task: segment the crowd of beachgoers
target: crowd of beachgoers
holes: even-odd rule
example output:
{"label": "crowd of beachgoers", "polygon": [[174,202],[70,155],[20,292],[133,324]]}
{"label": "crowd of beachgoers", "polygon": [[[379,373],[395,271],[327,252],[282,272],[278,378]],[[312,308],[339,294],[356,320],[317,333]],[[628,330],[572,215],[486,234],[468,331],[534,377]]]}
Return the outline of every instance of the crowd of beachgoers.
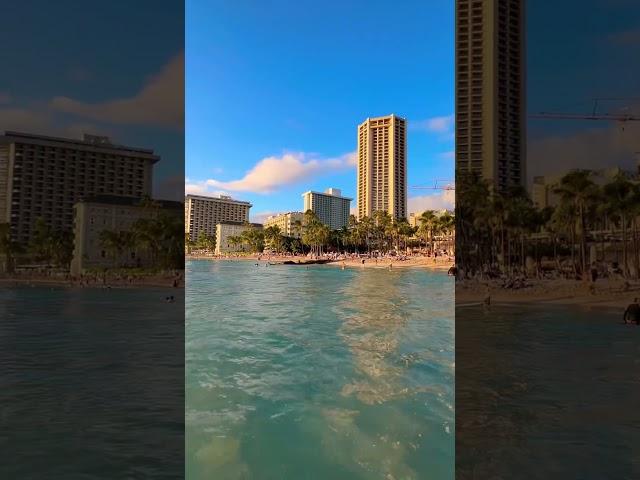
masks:
{"label": "crowd of beachgoers", "polygon": [[456,301],[460,303],[475,302],[532,302],[543,301],[570,304],[595,305],[618,307],[624,305],[634,298],[640,295],[640,282],[625,277],[617,262],[593,262],[584,275],[577,274],[575,268],[568,268],[566,262],[560,264],[560,268],[556,265],[541,269],[539,265],[529,269],[513,268],[508,274],[495,267],[485,267],[472,275],[457,267]]}
{"label": "crowd of beachgoers", "polygon": [[222,260],[252,260],[257,262],[280,263],[287,261],[299,262],[325,260],[329,264],[340,265],[347,267],[357,266],[362,268],[375,267],[383,268],[406,267],[415,267],[450,268],[455,260],[452,253],[445,250],[437,250],[432,253],[425,251],[414,251],[402,253],[394,252],[385,253],[377,252],[356,253],[352,252],[329,252],[321,254],[316,254],[267,253],[254,253],[250,254],[238,252],[217,255],[206,252],[192,252],[187,258]]}

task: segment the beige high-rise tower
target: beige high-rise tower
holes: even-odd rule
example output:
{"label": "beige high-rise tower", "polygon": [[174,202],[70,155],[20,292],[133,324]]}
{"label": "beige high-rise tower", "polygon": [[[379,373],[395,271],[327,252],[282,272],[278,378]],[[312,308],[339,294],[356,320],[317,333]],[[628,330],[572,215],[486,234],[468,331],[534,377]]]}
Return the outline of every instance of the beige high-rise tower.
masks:
{"label": "beige high-rise tower", "polygon": [[456,173],[472,172],[489,181],[497,190],[502,191],[512,186],[524,186],[526,180],[525,61],[525,0],[456,0]]}
{"label": "beige high-rise tower", "polygon": [[382,210],[388,212],[394,219],[407,218],[407,173],[406,120],[393,114],[388,116],[369,118],[358,126],[358,144],[357,199],[358,217],[371,216],[377,211]]}

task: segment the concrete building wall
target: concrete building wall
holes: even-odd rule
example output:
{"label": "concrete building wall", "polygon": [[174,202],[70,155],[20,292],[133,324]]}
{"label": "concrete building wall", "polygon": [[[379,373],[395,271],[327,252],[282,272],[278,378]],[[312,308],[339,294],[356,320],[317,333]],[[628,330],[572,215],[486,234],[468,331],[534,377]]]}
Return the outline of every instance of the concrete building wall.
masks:
{"label": "concrete building wall", "polygon": [[118,199],[105,198],[78,202],[74,208],[75,213],[74,224],[74,254],[71,264],[71,275],[78,275],[90,269],[126,267],[147,267],[152,266],[150,254],[143,248],[131,245],[124,249],[120,253],[108,251],[101,241],[101,232],[105,231],[120,232],[130,232],[135,222],[143,218],[154,218],[162,212],[167,213],[180,217],[182,210],[182,205],[178,202],[163,202],[167,204],[172,204],[171,208],[148,209],[143,206],[137,201],[133,204],[125,203]]}
{"label": "concrete building wall", "polygon": [[[338,230],[348,225],[350,213],[350,203],[352,199],[327,193],[308,191],[303,194],[304,211],[311,210],[315,213],[320,221],[334,230]],[[336,189],[329,189],[335,193],[340,191]]]}
{"label": "concrete building wall", "polygon": [[242,233],[250,228],[262,228],[262,225],[256,224],[251,224],[243,223],[245,224],[233,223],[220,223],[216,225],[216,239],[215,254],[218,255],[242,251],[243,249],[241,245],[233,245],[229,240],[230,237],[235,236],[240,236]]}
{"label": "concrete building wall", "polygon": [[525,8],[525,0],[456,0],[456,112],[455,116],[456,140],[456,172],[472,172],[489,181],[497,189],[503,191],[511,186],[524,186],[526,181],[526,165]]}
{"label": "concrete building wall", "polygon": [[271,226],[275,226],[279,227],[281,234],[289,237],[300,238],[301,236],[301,229],[296,227],[296,222],[302,223],[304,216],[302,212],[287,212],[279,215],[269,216],[264,222],[264,227],[267,228]]}
{"label": "concrete building wall", "polygon": [[13,239],[24,245],[29,243],[37,219],[41,218],[53,230],[73,231],[74,206],[80,199],[98,195],[118,195],[138,198],[152,195],[152,167],[159,159],[152,150],[114,145],[104,138],[98,142],[95,137],[87,136],[82,140],[58,138],[7,131],[0,139],[0,220],[9,221]]}
{"label": "concrete building wall", "polygon": [[192,241],[197,241],[200,234],[205,233],[213,238],[216,234],[216,224],[224,222],[234,222],[241,223],[249,221],[249,211],[252,205],[248,202],[235,200],[227,196],[211,197],[196,195],[187,195],[185,201],[185,232],[189,234]]}

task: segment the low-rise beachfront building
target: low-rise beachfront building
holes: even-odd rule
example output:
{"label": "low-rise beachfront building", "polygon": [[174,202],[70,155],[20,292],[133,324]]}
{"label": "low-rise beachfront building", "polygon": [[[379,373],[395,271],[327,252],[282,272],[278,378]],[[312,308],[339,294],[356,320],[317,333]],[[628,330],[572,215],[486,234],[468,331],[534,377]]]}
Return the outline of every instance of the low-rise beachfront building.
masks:
{"label": "low-rise beachfront building", "polygon": [[187,194],[185,200],[185,233],[188,233],[191,241],[196,243],[201,233],[204,233],[213,238],[216,234],[216,228],[219,223],[241,223],[249,221],[249,211],[252,205],[248,202],[232,199],[231,197],[222,195],[215,197]]}
{"label": "low-rise beachfront building", "polygon": [[348,226],[349,222],[351,198],[342,197],[340,189],[330,188],[323,193],[312,191],[308,191],[302,194],[304,202],[304,212],[310,210],[314,212],[318,218],[320,222],[328,226],[333,230],[338,230]]}
{"label": "low-rise beachfront building", "polygon": [[240,222],[225,222],[216,224],[215,240],[216,239],[214,254],[219,255],[244,251],[247,249],[247,245],[243,245],[242,243],[232,241],[233,237],[237,238],[245,231],[251,228],[263,229],[263,224]]}
{"label": "low-rise beachfront building", "polygon": [[265,228],[276,226],[280,229],[281,234],[288,237],[300,238],[302,234],[302,230],[301,226],[303,221],[304,215],[302,212],[288,212],[270,216],[268,216],[264,223]]}
{"label": "low-rise beachfront building", "polygon": [[[123,232],[131,232],[135,221],[146,218],[154,218],[162,214],[169,214],[181,218],[184,206],[181,202],[158,200],[145,200],[140,198],[108,195],[101,195],[79,200],[74,206],[74,250],[70,268],[71,275],[79,275],[93,269],[128,267],[151,267],[153,260],[148,250],[136,244],[131,236],[122,235]],[[111,240],[105,238],[104,230],[114,235]],[[116,239],[117,233],[121,236]]]}

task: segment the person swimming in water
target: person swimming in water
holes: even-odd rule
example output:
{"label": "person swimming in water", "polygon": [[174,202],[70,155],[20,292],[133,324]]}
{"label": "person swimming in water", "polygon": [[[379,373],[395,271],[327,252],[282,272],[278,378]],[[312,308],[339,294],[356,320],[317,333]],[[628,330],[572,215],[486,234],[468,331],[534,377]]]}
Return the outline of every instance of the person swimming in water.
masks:
{"label": "person swimming in water", "polygon": [[631,324],[635,323],[636,325],[640,325],[640,306],[638,298],[635,298],[633,303],[628,306],[624,313],[623,318],[625,324]]}
{"label": "person swimming in water", "polygon": [[174,303],[175,301],[175,299],[173,295],[171,296],[169,296],[165,297],[165,302],[168,303]]}

